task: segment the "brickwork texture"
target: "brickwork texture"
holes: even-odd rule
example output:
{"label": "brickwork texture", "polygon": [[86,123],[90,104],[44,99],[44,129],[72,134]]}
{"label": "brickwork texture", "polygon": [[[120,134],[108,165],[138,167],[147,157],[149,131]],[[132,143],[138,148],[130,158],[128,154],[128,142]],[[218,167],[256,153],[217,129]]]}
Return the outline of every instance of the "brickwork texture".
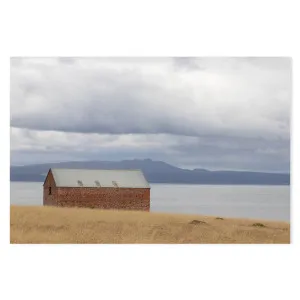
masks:
{"label": "brickwork texture", "polygon": [[52,173],[50,171],[44,184],[43,203],[45,205],[65,207],[81,207],[92,208],[107,209],[130,210],[135,210],[150,211],[150,188],[126,188],[104,187],[56,187]]}

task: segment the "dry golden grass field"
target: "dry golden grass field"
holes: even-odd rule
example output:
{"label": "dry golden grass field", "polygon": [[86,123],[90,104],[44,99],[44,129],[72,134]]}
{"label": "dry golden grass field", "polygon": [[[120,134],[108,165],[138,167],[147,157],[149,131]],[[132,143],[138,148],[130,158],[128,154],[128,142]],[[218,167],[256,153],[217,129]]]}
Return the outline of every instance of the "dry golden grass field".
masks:
{"label": "dry golden grass field", "polygon": [[167,214],[131,211],[116,211],[79,208],[33,207],[11,206],[10,227],[10,243],[26,244],[31,243],[38,244],[42,243],[52,244],[81,243],[90,244],[101,243],[118,244],[122,243],[130,244],[134,243],[147,244],[172,244],[201,243],[207,244],[224,243],[228,244],[263,243],[290,243],[290,223],[257,220],[224,218],[190,215]]}

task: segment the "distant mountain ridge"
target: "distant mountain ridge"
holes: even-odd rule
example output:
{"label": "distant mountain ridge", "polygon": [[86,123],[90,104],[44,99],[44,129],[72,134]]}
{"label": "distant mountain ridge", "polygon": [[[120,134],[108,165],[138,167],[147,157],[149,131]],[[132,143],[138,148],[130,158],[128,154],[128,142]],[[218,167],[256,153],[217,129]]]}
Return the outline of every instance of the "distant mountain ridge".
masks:
{"label": "distant mountain ridge", "polygon": [[107,169],[141,169],[149,183],[170,183],[193,184],[226,184],[273,185],[290,185],[290,174],[286,173],[270,173],[258,172],[236,171],[211,171],[204,169],[199,169],[189,170],[176,167],[161,161],[154,161],[150,159],[141,160],[137,159],[132,160],[114,161],[84,161],[37,164],[25,166],[10,166],[10,181],[31,181],[43,182],[46,174],[50,168]]}

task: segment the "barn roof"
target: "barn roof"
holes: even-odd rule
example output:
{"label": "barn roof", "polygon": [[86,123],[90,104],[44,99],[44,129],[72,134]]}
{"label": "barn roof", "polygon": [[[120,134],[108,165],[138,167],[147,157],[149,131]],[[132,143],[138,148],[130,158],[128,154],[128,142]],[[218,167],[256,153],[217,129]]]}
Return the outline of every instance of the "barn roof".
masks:
{"label": "barn roof", "polygon": [[57,187],[109,187],[132,188],[150,188],[150,187],[141,170],[98,170],[76,169],[61,169],[55,168],[51,170]]}

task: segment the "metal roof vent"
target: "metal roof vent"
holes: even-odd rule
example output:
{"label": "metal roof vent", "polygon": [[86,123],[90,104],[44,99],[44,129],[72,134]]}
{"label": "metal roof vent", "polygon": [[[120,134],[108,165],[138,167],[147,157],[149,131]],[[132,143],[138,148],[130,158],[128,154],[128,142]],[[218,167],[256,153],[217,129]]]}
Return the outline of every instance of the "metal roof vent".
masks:
{"label": "metal roof vent", "polygon": [[78,185],[82,187],[83,185],[82,181],[81,180],[77,180]]}
{"label": "metal roof vent", "polygon": [[95,182],[96,186],[101,187],[100,183],[97,179]]}
{"label": "metal roof vent", "polygon": [[118,185],[116,181],[112,181],[112,184],[116,187],[118,187]]}

